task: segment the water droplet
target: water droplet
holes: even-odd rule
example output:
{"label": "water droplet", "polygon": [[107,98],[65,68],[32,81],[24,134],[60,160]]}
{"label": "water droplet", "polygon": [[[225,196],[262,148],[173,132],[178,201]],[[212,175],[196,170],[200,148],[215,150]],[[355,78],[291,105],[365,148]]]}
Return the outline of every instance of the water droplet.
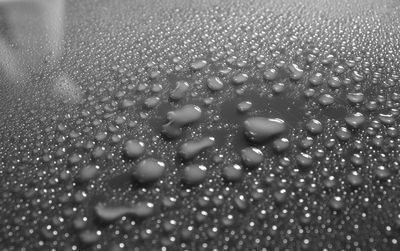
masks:
{"label": "water droplet", "polygon": [[363,179],[361,175],[359,175],[356,171],[352,171],[354,172],[349,173],[346,178],[346,179],[349,183],[350,185],[354,187],[358,187],[362,185],[363,181]]}
{"label": "water droplet", "polygon": [[288,66],[288,70],[289,69],[291,75],[289,76],[294,80],[300,80],[304,75],[304,71],[302,69],[298,68],[300,67],[296,64],[293,63]]}
{"label": "water droplet", "polygon": [[213,137],[205,137],[198,140],[195,140],[189,141],[181,145],[179,152],[180,156],[185,160],[189,160],[194,158],[195,157],[200,153],[206,149],[214,145],[215,143],[215,138]]}
{"label": "water droplet", "polygon": [[356,112],[358,113],[352,114],[350,115],[345,118],[346,124],[355,129],[360,128],[365,122],[366,121],[364,115],[362,113]]}
{"label": "water droplet", "polygon": [[334,103],[334,98],[329,94],[323,94],[319,99],[319,103],[324,106],[326,106],[330,105]]}
{"label": "water droplet", "polygon": [[237,85],[245,83],[248,79],[248,75],[244,73],[240,73],[240,74],[233,76],[232,81],[233,83]]}
{"label": "water droplet", "polygon": [[148,158],[141,161],[140,161],[134,169],[132,173],[133,176],[135,180],[141,183],[145,183],[154,182],[160,179],[163,175],[165,171],[165,164],[162,162],[152,158]]}
{"label": "water droplet", "polygon": [[125,142],[123,150],[124,151],[124,155],[129,158],[136,158],[140,157],[144,153],[145,147],[144,143],[138,140],[132,139],[130,139]]}
{"label": "water droplet", "polygon": [[323,129],[322,123],[319,121],[315,119],[313,119],[307,123],[306,126],[307,130],[311,133],[314,134],[318,134],[322,133]]}
{"label": "water droplet", "polygon": [[272,81],[276,79],[278,75],[278,73],[276,69],[267,69],[264,73],[264,78],[267,80]]}
{"label": "water droplet", "polygon": [[197,121],[201,118],[202,112],[201,108],[195,105],[190,104],[183,106],[183,107],[173,111],[168,112],[167,114],[167,118],[168,120],[176,125],[180,126],[184,126]]}
{"label": "water droplet", "polygon": [[344,206],[344,203],[341,197],[337,196],[334,196],[334,197],[330,199],[329,204],[329,205],[332,209],[337,211],[341,210]]}
{"label": "water droplet", "polygon": [[154,211],[154,206],[152,203],[144,202],[140,202],[130,206],[109,206],[107,207],[102,204],[96,205],[94,209],[96,215],[101,221],[106,222],[113,222],[119,219],[124,216],[131,217],[143,218],[148,217],[152,215]]}
{"label": "water droplet", "polygon": [[238,105],[238,110],[241,112],[246,112],[251,109],[252,105],[253,104],[249,101],[242,101],[244,102],[240,102]]}
{"label": "water droplet", "polygon": [[296,156],[296,160],[299,167],[303,168],[307,168],[311,167],[313,163],[313,159],[311,155],[307,154],[303,152],[297,155]]}
{"label": "water droplet", "polygon": [[286,125],[284,121],[278,118],[253,117],[251,117],[244,121],[245,134],[249,140],[260,143],[270,139],[283,133],[286,129]]}
{"label": "water droplet", "polygon": [[231,164],[226,166],[225,166],[222,171],[222,177],[226,180],[230,182],[234,182],[239,181],[242,177],[243,173],[242,168],[240,165],[236,164]]}
{"label": "water droplet", "polygon": [[310,77],[309,81],[312,85],[317,86],[321,84],[323,80],[323,75],[320,73],[318,72],[314,74]]}
{"label": "water droplet", "polygon": [[213,91],[218,91],[222,89],[223,89],[224,85],[222,81],[217,77],[210,77],[209,79],[208,77],[207,84],[208,88]]}
{"label": "water droplet", "polygon": [[248,167],[255,167],[261,164],[264,159],[263,153],[258,148],[252,147],[248,147],[241,150],[241,157],[244,165]]}
{"label": "water droplet", "polygon": [[170,98],[173,100],[179,100],[183,98],[186,94],[190,86],[188,82],[184,81],[177,81],[176,83],[176,87],[172,90],[170,94]]}
{"label": "water droplet", "polygon": [[199,70],[203,68],[207,65],[207,61],[206,61],[202,59],[194,61],[193,61],[190,66],[192,70]]}
{"label": "water droplet", "polygon": [[379,114],[379,120],[384,124],[388,125],[392,125],[395,121],[395,119],[393,115],[391,114],[381,114],[383,113]]}
{"label": "water droplet", "polygon": [[351,103],[355,104],[363,102],[364,98],[364,94],[362,93],[349,93],[347,94],[347,98]]}
{"label": "water droplet", "polygon": [[80,170],[77,175],[77,181],[81,183],[87,182],[94,178],[97,175],[99,167],[95,165],[88,165],[80,169]]}
{"label": "water droplet", "polygon": [[203,165],[196,164],[193,164],[186,166],[183,171],[183,174],[182,179],[185,184],[190,185],[196,185],[200,184],[205,180],[207,172],[207,168]]}
{"label": "water droplet", "polygon": [[374,168],[374,173],[377,178],[381,180],[386,180],[391,176],[391,172],[390,171],[387,167],[381,165]]}
{"label": "water droplet", "polygon": [[278,152],[283,152],[289,149],[290,145],[290,143],[288,139],[286,138],[279,138],[275,140],[274,140],[272,145],[274,150]]}

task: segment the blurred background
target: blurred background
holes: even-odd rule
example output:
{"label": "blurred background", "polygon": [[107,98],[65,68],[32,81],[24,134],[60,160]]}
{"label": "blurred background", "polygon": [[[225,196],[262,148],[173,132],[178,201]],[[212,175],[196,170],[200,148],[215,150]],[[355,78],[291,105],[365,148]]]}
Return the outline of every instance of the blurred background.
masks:
{"label": "blurred background", "polygon": [[62,53],[64,30],[64,0],[0,0],[0,59],[1,71],[4,77],[12,83],[21,83],[27,80],[30,74],[34,73],[42,64],[53,65],[58,59]]}

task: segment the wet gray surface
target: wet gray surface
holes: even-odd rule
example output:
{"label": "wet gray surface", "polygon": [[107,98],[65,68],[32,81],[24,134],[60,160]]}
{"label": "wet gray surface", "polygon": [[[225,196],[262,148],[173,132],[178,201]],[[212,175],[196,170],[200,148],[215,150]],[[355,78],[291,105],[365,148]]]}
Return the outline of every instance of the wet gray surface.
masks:
{"label": "wet gray surface", "polygon": [[400,5],[398,1],[174,1],[66,1],[58,0],[0,1],[0,250],[399,250],[400,226],[398,117],[400,100],[399,80],[400,58],[399,19]]}

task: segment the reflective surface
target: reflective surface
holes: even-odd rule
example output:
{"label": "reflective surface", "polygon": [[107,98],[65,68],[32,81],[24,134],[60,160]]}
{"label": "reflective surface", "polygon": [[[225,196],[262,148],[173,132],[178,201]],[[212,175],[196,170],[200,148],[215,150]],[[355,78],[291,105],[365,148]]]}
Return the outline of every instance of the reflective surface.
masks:
{"label": "reflective surface", "polygon": [[397,250],[400,236],[399,164],[398,121],[400,98],[399,2],[395,1],[165,1],[122,1],[0,0],[0,250]]}

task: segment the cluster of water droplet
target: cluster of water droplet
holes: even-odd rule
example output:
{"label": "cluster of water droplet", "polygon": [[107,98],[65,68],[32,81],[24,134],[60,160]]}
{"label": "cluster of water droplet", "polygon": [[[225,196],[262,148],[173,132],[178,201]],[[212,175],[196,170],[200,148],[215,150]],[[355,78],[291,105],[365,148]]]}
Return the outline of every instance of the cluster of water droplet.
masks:
{"label": "cluster of water droplet", "polygon": [[[70,2],[66,27],[66,52],[57,69],[43,69],[26,88],[5,90],[1,119],[0,168],[1,189],[0,249],[5,250],[351,250],[397,250],[400,232],[399,161],[398,117],[400,100],[399,81],[399,7],[394,3],[387,3],[385,8],[373,1],[335,2],[293,1],[222,1],[218,4],[190,1],[135,3],[103,2],[96,6],[89,1]],[[55,82],[59,95],[49,86]],[[61,71],[63,78],[56,77]]]}

